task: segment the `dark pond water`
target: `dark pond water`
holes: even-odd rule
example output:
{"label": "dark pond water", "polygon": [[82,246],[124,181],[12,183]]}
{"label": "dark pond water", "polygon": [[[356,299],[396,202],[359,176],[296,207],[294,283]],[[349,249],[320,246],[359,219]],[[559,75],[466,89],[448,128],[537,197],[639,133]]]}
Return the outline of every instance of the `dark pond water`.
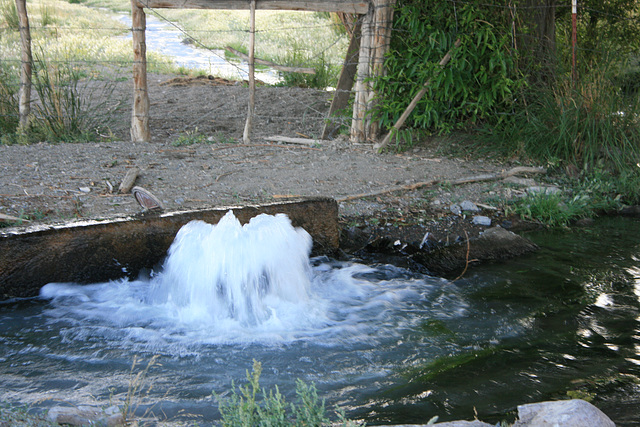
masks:
{"label": "dark pond water", "polygon": [[0,400],[46,406],[61,400],[73,403],[119,401],[126,394],[134,356],[139,362],[136,372],[155,354],[160,364],[149,369],[148,378],[154,389],[140,402],[173,419],[185,412],[199,417],[200,426],[212,423],[219,417],[211,392],[225,393],[233,380],[241,384],[254,359],[263,363],[262,386],[269,388],[275,385],[291,400],[296,378],[315,383],[330,408],[338,404],[349,417],[367,420],[367,424],[421,423],[438,414],[440,421],[477,418],[490,422],[513,419],[517,404],[572,397],[588,398],[621,426],[640,425],[640,274],[640,221],[607,217],[592,227],[562,232],[546,232],[527,235],[542,248],[537,253],[503,264],[478,267],[455,283],[386,266],[368,266],[317,259],[313,261],[308,299],[293,305],[290,300],[269,303],[273,314],[267,322],[222,323],[193,315],[198,309],[178,313],[147,296],[156,278],[82,286],[59,284],[46,287],[45,298],[0,302]]}

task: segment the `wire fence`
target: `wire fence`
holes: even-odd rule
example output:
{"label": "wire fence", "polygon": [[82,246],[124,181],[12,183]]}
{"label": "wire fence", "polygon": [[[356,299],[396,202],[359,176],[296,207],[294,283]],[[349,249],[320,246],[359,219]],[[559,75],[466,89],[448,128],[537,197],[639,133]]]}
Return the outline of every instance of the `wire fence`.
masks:
{"label": "wire fence", "polygon": [[[120,87],[130,88],[130,71],[133,65],[129,41],[131,30],[130,20],[125,13],[88,24],[75,20],[56,8],[55,3],[41,3],[39,7],[31,3],[33,19],[30,24],[35,50],[47,65],[100,70],[103,75],[107,69],[114,83]],[[180,66],[176,57],[185,56],[185,52],[191,50],[193,56],[199,53],[201,70],[215,76],[224,63],[227,78],[246,79],[247,68],[242,61],[230,61],[218,41],[232,39],[240,42],[234,48],[245,46],[249,34],[248,19],[230,19],[226,27],[210,29],[192,26],[193,18],[173,11],[146,8],[148,16],[147,43],[150,72],[175,72]],[[262,46],[279,38],[281,47],[277,53],[266,52],[274,62],[288,60],[319,64],[335,76],[344,65],[357,65],[344,59],[350,35],[343,31],[345,21],[322,18],[311,24],[296,25],[295,21],[271,20],[268,27],[257,27],[256,57],[261,57]],[[499,26],[510,39],[512,49],[519,50],[521,41],[527,37],[532,44],[540,44],[545,36],[537,33],[525,24],[536,14],[549,14],[555,26],[553,58],[547,58],[551,62],[568,64],[571,39],[569,35],[571,4],[567,1],[541,5],[523,5],[514,0],[506,0],[498,4],[467,0],[447,0],[447,5],[452,8],[454,24],[450,41],[461,35],[472,36],[464,33],[464,23],[459,21],[458,10],[464,7],[473,7],[487,12],[487,16],[511,24]],[[603,39],[587,40],[594,22],[607,25],[609,34],[614,30],[634,36],[640,35],[640,15],[631,11],[614,11],[578,1],[578,43],[575,47],[578,60],[590,61],[594,56],[612,48],[610,44],[599,42]],[[20,84],[17,78],[21,61],[19,51],[18,25],[8,7],[13,1],[0,2],[0,61],[3,83],[10,93],[17,93]],[[303,120],[322,124],[327,115],[329,96],[321,91],[316,98],[324,100],[310,107],[308,98],[292,96],[287,98],[291,111],[298,111],[301,115],[281,115],[275,118],[270,110],[268,98],[262,106],[258,100],[256,112],[258,119],[266,123],[275,120]],[[210,120],[211,115],[200,120],[194,119],[175,132],[183,132],[197,126],[205,132],[204,121]],[[216,114],[216,121],[236,120],[238,112],[221,109]],[[370,46],[370,67],[380,66],[384,58],[375,54]],[[62,49],[53,42],[69,37],[73,45]],[[401,29],[396,28],[390,33],[393,40],[406,36]],[[17,112],[0,110],[0,117],[13,118]],[[341,122],[347,126],[352,119],[350,114],[345,114]],[[407,82],[407,85],[421,86],[424,82]],[[272,71],[273,83],[280,74]],[[375,7],[388,7],[389,4],[378,3]],[[173,47],[167,45],[169,39],[176,43]],[[347,21],[352,22],[355,16],[346,16]],[[639,44],[637,40],[633,40],[630,47]],[[182,71],[189,66],[186,59]],[[392,26],[390,22],[377,24]],[[638,31],[629,33],[630,28]]]}

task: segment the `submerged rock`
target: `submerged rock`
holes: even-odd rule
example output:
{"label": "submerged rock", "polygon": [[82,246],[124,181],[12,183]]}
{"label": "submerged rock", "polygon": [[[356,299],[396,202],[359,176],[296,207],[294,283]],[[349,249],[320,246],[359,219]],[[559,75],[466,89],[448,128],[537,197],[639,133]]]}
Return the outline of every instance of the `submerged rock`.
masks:
{"label": "submerged rock", "polygon": [[439,248],[430,252],[422,251],[413,254],[412,258],[417,262],[423,265],[432,273],[445,276],[460,273],[468,264],[486,261],[498,261],[508,259],[534,251],[538,248],[533,242],[501,227],[497,226],[486,230],[476,237]]}

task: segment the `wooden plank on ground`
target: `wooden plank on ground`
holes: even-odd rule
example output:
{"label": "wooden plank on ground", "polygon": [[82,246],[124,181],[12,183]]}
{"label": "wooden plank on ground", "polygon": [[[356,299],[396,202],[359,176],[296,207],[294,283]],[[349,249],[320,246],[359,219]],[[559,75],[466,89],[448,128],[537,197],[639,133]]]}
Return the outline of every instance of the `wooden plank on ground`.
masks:
{"label": "wooden plank on ground", "polygon": [[289,137],[283,136],[272,136],[263,138],[268,141],[282,142],[285,143],[305,145],[312,146],[321,144],[321,141],[316,139],[300,138]]}

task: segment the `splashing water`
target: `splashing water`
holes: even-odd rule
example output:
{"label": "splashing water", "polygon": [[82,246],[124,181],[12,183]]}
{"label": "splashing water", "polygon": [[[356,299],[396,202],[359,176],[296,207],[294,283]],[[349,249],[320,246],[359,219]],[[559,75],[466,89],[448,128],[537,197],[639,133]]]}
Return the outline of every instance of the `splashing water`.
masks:
{"label": "splashing water", "polygon": [[274,326],[281,323],[280,317],[289,307],[300,306],[306,308],[310,299],[310,278],[309,255],[311,247],[311,236],[302,229],[294,229],[285,215],[280,214],[275,216],[259,215],[243,227],[230,211],[214,226],[201,221],[192,221],[181,229],[169,251],[169,256],[162,273],[154,283],[149,296],[149,303],[164,305],[180,322],[214,324],[226,323],[229,328],[235,323],[243,327],[254,327],[267,324]]}
{"label": "splashing water", "polygon": [[118,345],[185,355],[204,344],[237,343],[278,343],[322,337],[324,344],[352,342],[374,342],[393,336],[421,318],[409,315],[416,305],[424,306],[421,310],[435,310],[448,317],[464,312],[465,303],[454,296],[453,288],[438,298],[444,280],[413,275],[406,271],[389,267],[376,269],[358,264],[330,262],[326,259],[312,266],[309,258],[312,242],[310,235],[303,229],[293,227],[286,215],[259,215],[243,226],[230,211],[215,226],[198,220],[190,222],[179,231],[169,250],[162,271],[145,280],[123,280],[91,285],[52,283],[42,288],[41,297],[53,300],[46,312],[55,321],[73,322],[74,326],[63,331],[67,340],[105,339]]}

